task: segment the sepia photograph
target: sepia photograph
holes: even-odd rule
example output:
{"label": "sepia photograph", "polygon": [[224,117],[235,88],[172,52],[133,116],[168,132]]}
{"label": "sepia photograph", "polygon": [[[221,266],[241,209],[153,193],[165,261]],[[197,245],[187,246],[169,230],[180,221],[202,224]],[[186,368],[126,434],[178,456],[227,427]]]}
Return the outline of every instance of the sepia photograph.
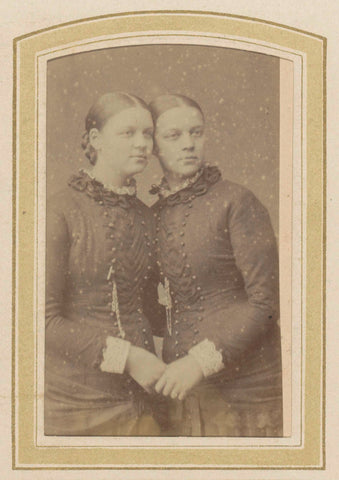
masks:
{"label": "sepia photograph", "polygon": [[188,45],[146,45],[103,49],[56,58],[47,62],[46,143],[46,303],[44,435],[282,437],[283,431],[282,372],[279,302],[279,217],[280,59],[274,56],[228,48]]}
{"label": "sepia photograph", "polygon": [[239,469],[239,479],[254,471],[254,478],[266,478],[274,470],[286,470],[325,469],[325,244],[325,111],[326,39],[318,34],[260,20],[218,12],[161,10],[110,13],[31,31],[14,39],[13,85],[14,99],[13,243],[12,390],[12,464],[14,470],[112,470],[108,475],[129,473],[164,474],[170,470],[225,472],[226,478]]}

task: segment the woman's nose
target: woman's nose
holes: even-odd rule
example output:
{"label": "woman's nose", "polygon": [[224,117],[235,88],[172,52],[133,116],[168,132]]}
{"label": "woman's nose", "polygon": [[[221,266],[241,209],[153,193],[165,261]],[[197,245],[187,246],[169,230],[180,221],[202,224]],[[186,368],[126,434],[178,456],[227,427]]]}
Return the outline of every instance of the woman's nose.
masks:
{"label": "woman's nose", "polygon": [[147,140],[143,133],[138,134],[137,132],[134,136],[134,146],[137,147],[146,147],[147,145]]}
{"label": "woman's nose", "polygon": [[182,148],[185,149],[190,149],[194,148],[195,144],[194,145],[194,140],[191,135],[190,133],[187,133],[182,135]]}

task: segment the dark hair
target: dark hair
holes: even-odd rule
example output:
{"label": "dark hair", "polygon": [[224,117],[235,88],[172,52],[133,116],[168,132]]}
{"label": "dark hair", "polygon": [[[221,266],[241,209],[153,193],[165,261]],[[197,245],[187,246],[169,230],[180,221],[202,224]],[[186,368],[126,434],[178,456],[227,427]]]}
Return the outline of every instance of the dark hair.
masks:
{"label": "dark hair", "polygon": [[97,156],[97,152],[94,147],[90,144],[89,137],[89,133],[92,128],[96,128],[100,131],[104,126],[109,118],[128,108],[139,107],[143,108],[149,111],[147,104],[139,97],[122,92],[115,92],[111,93],[107,93],[103,95],[93,104],[88,113],[85,120],[85,131],[83,135],[81,144],[86,156],[92,165],[96,164]]}
{"label": "dark hair", "polygon": [[185,106],[193,107],[199,111],[204,119],[204,115],[202,110],[199,104],[194,100],[190,98],[183,95],[177,94],[165,94],[158,97],[152,101],[149,105],[149,109],[152,115],[153,120],[155,124],[161,114],[168,110],[176,107]]}

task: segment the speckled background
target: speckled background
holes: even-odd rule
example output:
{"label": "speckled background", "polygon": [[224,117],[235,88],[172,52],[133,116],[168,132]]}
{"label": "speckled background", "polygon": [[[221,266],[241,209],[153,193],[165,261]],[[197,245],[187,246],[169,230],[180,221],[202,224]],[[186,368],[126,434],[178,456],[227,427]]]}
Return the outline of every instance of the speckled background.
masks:
{"label": "speckled background", "polygon": [[[194,98],[201,106],[205,114],[207,129],[206,160],[219,166],[224,176],[250,188],[268,208],[275,230],[278,234],[279,196],[279,59],[268,55],[218,47],[179,45],[150,45],[121,47],[76,54],[49,61],[47,75],[47,192],[48,196],[63,187],[70,174],[88,165],[80,145],[87,111],[98,96],[109,91],[120,90],[135,94],[147,101],[162,93],[180,93]],[[155,200],[148,193],[149,184],[160,181],[161,171],[155,157],[142,175],[138,175],[138,194],[148,205]]]}

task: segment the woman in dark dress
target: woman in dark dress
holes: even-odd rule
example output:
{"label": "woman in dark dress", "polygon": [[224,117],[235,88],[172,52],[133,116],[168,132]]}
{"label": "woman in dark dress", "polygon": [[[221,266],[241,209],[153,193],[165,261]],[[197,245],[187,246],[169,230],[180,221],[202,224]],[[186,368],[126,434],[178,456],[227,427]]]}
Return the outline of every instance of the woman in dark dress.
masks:
{"label": "woman in dark dress", "polygon": [[172,398],[171,413],[172,435],[239,436],[282,436],[282,400],[280,334],[279,328],[278,259],[276,242],[267,211],[250,190],[222,178],[218,168],[204,164],[204,116],[198,104],[192,100],[179,95],[163,95],[150,104],[155,126],[155,150],[164,172],[164,178],[159,186],[153,186],[152,193],[159,195],[159,199],[153,207],[156,223],[156,241],[158,248],[158,262],[166,307],[167,326],[162,356],[168,367],[155,386],[156,391]]}
{"label": "woman in dark dress", "polygon": [[164,371],[165,365],[155,356],[151,327],[142,310],[143,288],[153,267],[151,244],[153,233],[153,217],[149,210],[136,196],[134,175],[144,170],[153,145],[153,124],[151,114],[142,100],[122,92],[103,95],[91,108],[86,119],[86,131],[83,138],[83,147],[92,167],[90,171],[81,171],[70,178],[68,186],[48,201],[47,226],[45,376],[45,435],[159,435],[160,429],[157,420],[160,416],[158,396],[149,393],[152,386]]}

